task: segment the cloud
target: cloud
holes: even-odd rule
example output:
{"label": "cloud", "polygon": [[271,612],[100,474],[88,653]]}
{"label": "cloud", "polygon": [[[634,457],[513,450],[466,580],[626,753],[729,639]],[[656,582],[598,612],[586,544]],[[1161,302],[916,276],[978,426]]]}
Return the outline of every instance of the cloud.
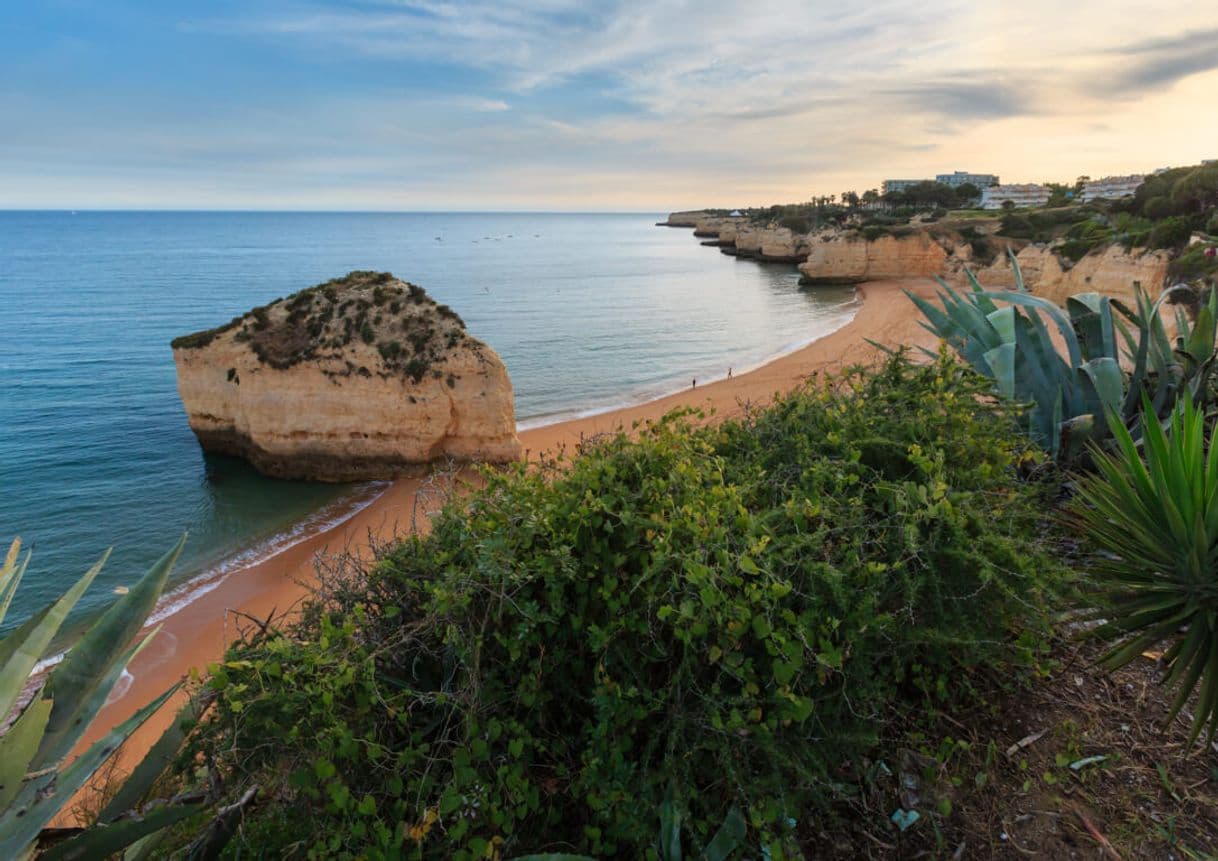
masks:
{"label": "cloud", "polygon": [[1109,95],[1132,97],[1170,86],[1182,79],[1218,68],[1218,28],[1206,30],[1193,30],[1177,36],[1153,38],[1119,47],[1109,52],[1119,58],[1105,73],[1095,76],[1093,83],[1099,90]]}
{"label": "cloud", "polygon": [[[896,97],[905,111],[931,114],[961,122],[970,120],[1004,118],[1034,113],[1038,110],[1038,90],[1029,81],[1017,86],[1001,80],[966,82],[929,81],[912,86],[884,91],[884,95]],[[960,77],[967,77],[969,73],[962,73]]]}

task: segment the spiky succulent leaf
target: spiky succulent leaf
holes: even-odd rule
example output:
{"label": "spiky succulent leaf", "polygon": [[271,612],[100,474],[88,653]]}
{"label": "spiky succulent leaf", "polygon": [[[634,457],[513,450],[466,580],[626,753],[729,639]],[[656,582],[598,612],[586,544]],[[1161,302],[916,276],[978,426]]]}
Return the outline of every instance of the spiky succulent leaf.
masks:
{"label": "spiky succulent leaf", "polygon": [[43,742],[33,764],[36,769],[51,766],[66,756],[108,695],[110,688],[129,659],[127,645],[143,625],[161,595],[170,572],[184,544],[184,536],[176,545],[150,568],[148,572],[93,625],[53,671],[47,681],[46,692],[55,702]]}
{"label": "spiky succulent leaf", "polygon": [[167,828],[194,815],[203,809],[201,804],[160,807],[140,819],[131,819],[109,824],[98,824],[39,855],[40,861],[88,861],[92,859],[106,858],[127,848],[143,838]]}
{"label": "spiky succulent leaf", "polygon": [[177,690],[176,685],[98,740],[62,771],[50,770],[36,778],[28,779],[11,805],[0,812],[0,858],[15,858],[25,852],[41,830],[59,811],[96,771],[105,760]]}
{"label": "spiky succulent leaf", "polygon": [[1112,429],[1118,450],[1113,454],[1095,453],[1097,473],[1082,480],[1071,511],[1078,522],[1104,552],[1095,559],[1093,577],[1098,586],[1099,613],[1106,621],[1093,635],[1114,638],[1116,643],[1101,659],[1108,667],[1118,667],[1136,658],[1145,648],[1166,639],[1176,641],[1164,656],[1168,666],[1167,683],[1177,687],[1173,718],[1200,684],[1192,729],[1194,739],[1206,727],[1211,738],[1218,729],[1218,572],[1212,548],[1218,545],[1218,451],[1206,437],[1204,414],[1186,398],[1172,414],[1166,431],[1158,421],[1145,421],[1142,452],[1128,430],[1118,424]]}
{"label": "spiky succulent leaf", "polygon": [[14,595],[28,564],[31,552],[27,551],[24,557],[20,557],[21,540],[16,537],[12,542],[0,570],[0,625],[3,622]]}
{"label": "spiky succulent leaf", "polygon": [[18,718],[0,738],[0,808],[4,808],[16,797],[31,761],[36,752],[51,710],[51,700],[37,699],[30,703]]}
{"label": "spiky succulent leaf", "polygon": [[37,615],[35,625],[27,624],[10,633],[0,645],[0,652],[8,655],[0,669],[0,720],[7,714],[15,703],[36,664],[45,654],[47,648],[69,613],[96,577],[109,555],[108,550],[98,562],[83,575],[72,587],[43,614]]}

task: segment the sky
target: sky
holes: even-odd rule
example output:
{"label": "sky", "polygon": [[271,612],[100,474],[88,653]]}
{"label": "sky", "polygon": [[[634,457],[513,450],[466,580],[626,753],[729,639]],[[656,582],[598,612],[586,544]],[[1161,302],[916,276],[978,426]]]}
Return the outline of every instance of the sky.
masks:
{"label": "sky", "polygon": [[1218,155],[1218,0],[1074,0],[925,0],[921,3],[806,0],[679,0],[468,0],[216,0],[188,3],[147,0],[36,0],[0,8],[0,208],[665,211],[706,206],[754,206],[878,187],[883,178],[916,178],[957,170],[999,174],[1004,182],[1063,181],[1189,164]]}

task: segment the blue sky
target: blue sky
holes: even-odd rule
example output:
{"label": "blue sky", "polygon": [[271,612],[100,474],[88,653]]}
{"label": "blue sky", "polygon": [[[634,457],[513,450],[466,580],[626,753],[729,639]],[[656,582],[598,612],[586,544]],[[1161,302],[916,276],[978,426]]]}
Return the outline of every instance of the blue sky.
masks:
{"label": "blue sky", "polygon": [[160,3],[132,0],[7,3],[0,13],[0,207],[664,210],[704,205],[754,205],[877,186],[882,179],[962,169],[1000,173],[1004,180],[1031,181],[1130,172],[1218,157],[1218,30],[1194,2],[1130,2],[999,0],[851,4],[818,0],[758,0],[749,4],[654,0],[505,2],[428,0]]}

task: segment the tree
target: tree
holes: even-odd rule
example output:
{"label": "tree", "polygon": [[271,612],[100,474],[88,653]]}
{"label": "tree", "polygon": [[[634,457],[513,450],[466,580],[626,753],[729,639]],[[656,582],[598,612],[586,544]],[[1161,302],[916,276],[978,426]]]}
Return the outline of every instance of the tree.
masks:
{"label": "tree", "polygon": [[1200,166],[1175,182],[1171,192],[1172,201],[1183,210],[1191,209],[1197,212],[1202,213],[1218,205],[1218,164]]}
{"label": "tree", "polygon": [[1009,199],[1004,199],[1001,204],[1001,208],[1006,211],[1014,210],[1016,206],[1013,200]]}
{"label": "tree", "polygon": [[854,209],[858,207],[860,202],[860,197],[855,191],[848,191],[847,192],[843,192],[841,197],[843,204],[847,205],[849,208]]}
{"label": "tree", "polygon": [[973,183],[964,183],[954,189],[960,204],[966,204],[976,200],[981,196],[981,189]]}
{"label": "tree", "polygon": [[862,196],[863,205],[872,206],[880,200],[880,195],[877,189],[867,189]]}

